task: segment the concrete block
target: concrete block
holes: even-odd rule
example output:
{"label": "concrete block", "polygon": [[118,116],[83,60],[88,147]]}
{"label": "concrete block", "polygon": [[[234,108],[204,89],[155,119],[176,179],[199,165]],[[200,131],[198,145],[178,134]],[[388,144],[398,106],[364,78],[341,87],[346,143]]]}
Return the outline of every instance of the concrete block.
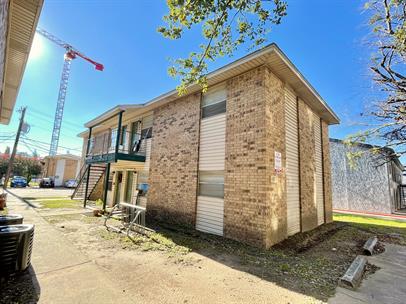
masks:
{"label": "concrete block", "polygon": [[358,255],[354,260],[344,275],[340,278],[340,282],[339,282],[342,287],[354,289],[358,287],[362,278],[362,276],[364,272],[367,261],[365,257]]}
{"label": "concrete block", "polygon": [[374,249],[378,241],[378,239],[375,235],[375,237],[372,237],[367,240],[363,247],[364,251],[365,254],[369,255],[373,255]]}

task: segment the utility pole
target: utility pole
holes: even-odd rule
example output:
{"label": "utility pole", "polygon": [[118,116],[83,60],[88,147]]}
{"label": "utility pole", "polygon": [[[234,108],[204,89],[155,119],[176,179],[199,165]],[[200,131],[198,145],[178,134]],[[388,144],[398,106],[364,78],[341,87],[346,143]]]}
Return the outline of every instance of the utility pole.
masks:
{"label": "utility pole", "polygon": [[24,121],[25,114],[26,110],[26,107],[23,107],[20,111],[21,113],[20,120],[16,136],[14,144],[12,153],[9,160],[7,171],[5,177],[3,188],[4,189],[6,189],[13,165],[13,164],[17,150],[17,148],[19,140],[23,125]]}

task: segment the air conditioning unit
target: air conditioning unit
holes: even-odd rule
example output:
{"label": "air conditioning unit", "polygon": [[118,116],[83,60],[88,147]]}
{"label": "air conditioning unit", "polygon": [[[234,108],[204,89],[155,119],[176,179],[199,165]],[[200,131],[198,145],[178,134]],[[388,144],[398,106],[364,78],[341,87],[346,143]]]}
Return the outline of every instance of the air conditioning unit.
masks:
{"label": "air conditioning unit", "polygon": [[34,225],[29,224],[19,225],[0,226],[0,274],[2,276],[26,270],[30,264],[30,261],[33,243],[34,231]]}
{"label": "air conditioning unit", "polygon": [[0,215],[0,226],[15,225],[22,224],[23,222],[23,216],[18,214],[10,214],[6,215]]}

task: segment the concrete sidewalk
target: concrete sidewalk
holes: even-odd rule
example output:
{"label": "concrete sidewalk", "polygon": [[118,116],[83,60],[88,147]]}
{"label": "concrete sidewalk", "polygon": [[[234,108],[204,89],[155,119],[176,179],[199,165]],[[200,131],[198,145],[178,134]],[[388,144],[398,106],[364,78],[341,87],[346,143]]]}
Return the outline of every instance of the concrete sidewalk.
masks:
{"label": "concrete sidewalk", "polygon": [[64,237],[62,233],[57,230],[40,216],[34,209],[21,200],[9,193],[8,196],[7,206],[10,213],[18,213],[24,215],[24,223],[30,223],[35,225],[35,231],[34,244],[31,261],[32,266],[31,271],[38,284],[36,289],[39,294],[39,303],[135,303],[135,301],[125,294],[118,284],[108,278],[104,270],[95,264],[91,259],[76,248],[68,241]]}
{"label": "concrete sidewalk", "polygon": [[373,264],[381,268],[380,269],[363,281],[360,287],[355,291],[349,290],[344,288],[338,287],[335,297],[330,300],[329,303],[334,304],[351,303],[358,304],[362,304],[366,303],[371,304],[404,304],[406,299],[406,247],[397,245],[385,244],[385,252],[379,255],[367,257],[369,263]]}

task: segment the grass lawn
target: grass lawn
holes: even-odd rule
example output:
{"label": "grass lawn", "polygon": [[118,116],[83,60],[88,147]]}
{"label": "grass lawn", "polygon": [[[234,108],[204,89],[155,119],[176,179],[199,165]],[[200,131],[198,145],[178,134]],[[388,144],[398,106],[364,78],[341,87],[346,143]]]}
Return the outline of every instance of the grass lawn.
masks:
{"label": "grass lawn", "polygon": [[357,229],[376,235],[381,242],[388,242],[406,246],[406,223],[398,220],[383,219],[370,217],[366,216],[355,215],[339,214],[335,213],[333,217],[334,221],[339,222],[346,223]]}
{"label": "grass lawn", "polygon": [[334,213],[333,217],[334,221],[346,222],[364,224],[374,225],[381,226],[390,227],[401,228],[405,228],[406,230],[406,221],[394,220],[370,217],[358,215],[343,214],[339,213]]}
{"label": "grass lawn", "polygon": [[39,203],[41,207],[40,208],[56,209],[61,208],[76,209],[83,208],[83,204],[82,202],[78,200],[74,200],[67,198],[46,198],[41,199],[32,200],[30,201],[37,204]]}
{"label": "grass lawn", "polygon": [[0,210],[0,215],[7,215],[8,214],[8,210],[6,206],[3,210]]}

